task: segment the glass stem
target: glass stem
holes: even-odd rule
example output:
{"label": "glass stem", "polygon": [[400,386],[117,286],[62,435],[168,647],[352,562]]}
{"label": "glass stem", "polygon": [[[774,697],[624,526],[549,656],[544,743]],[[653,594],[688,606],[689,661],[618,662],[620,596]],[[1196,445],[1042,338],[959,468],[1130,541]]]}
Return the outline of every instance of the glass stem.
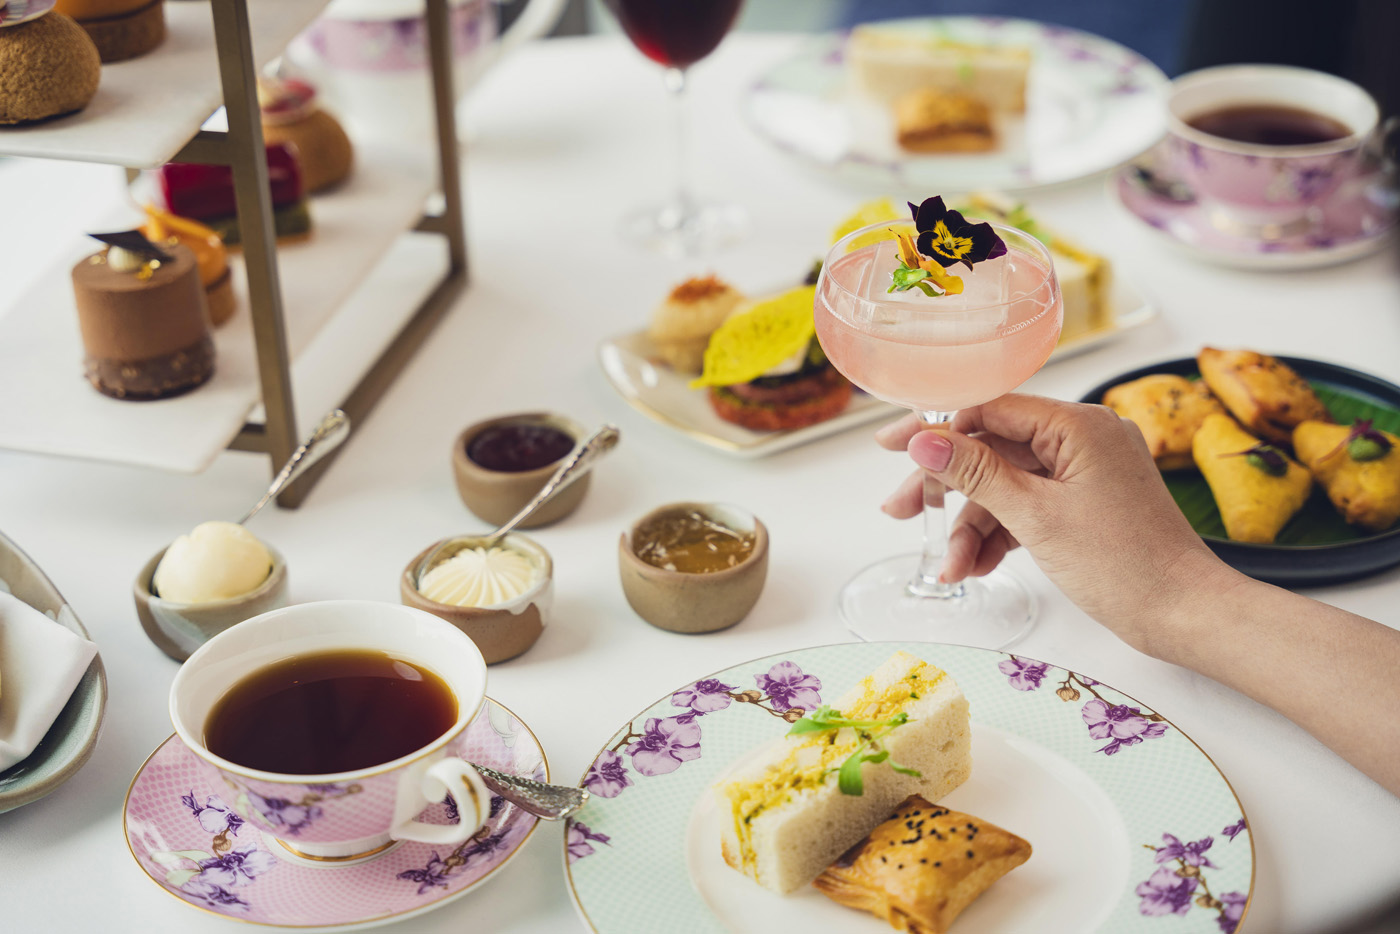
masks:
{"label": "glass stem", "polygon": [[687,77],[685,69],[680,67],[665,68],[664,77],[665,85],[674,100],[673,109],[676,115],[676,173],[673,228],[682,229],[695,213],[690,188],[689,155],[689,117],[686,91]]}
{"label": "glass stem", "polygon": [[[924,535],[923,550],[917,572],[907,586],[909,592],[917,597],[943,599],[957,599],[964,595],[963,583],[949,584],[941,582],[940,577],[948,546],[948,528],[945,505],[945,485],[926,472],[923,479],[924,497]],[[928,428],[936,429],[952,420],[953,412],[928,411],[919,413],[920,420]]]}

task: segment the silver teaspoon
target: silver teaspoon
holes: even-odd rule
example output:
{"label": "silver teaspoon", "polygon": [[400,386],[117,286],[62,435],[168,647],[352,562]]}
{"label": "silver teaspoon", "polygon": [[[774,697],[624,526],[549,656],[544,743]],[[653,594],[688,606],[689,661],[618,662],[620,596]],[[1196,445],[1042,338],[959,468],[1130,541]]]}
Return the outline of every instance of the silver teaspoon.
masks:
{"label": "silver teaspoon", "polygon": [[458,536],[445,539],[432,548],[416,566],[413,577],[416,586],[420,585],[423,577],[432,567],[467,547],[489,547],[501,539],[555,495],[587,472],[599,458],[615,447],[620,438],[620,431],[613,425],[605,424],[586,440],[578,444],[534,497],[512,517],[495,530],[485,535]]}
{"label": "silver teaspoon", "polygon": [[473,766],[489,789],[526,812],[546,820],[558,820],[570,816],[581,808],[588,799],[589,793],[581,788],[548,784],[519,776],[506,774],[473,762]]}
{"label": "silver teaspoon", "polygon": [[350,431],[350,417],[338,407],[325,415],[310,435],[290,456],[258,502],[237,522],[244,525],[286,487],[317,461],[346,440]]}

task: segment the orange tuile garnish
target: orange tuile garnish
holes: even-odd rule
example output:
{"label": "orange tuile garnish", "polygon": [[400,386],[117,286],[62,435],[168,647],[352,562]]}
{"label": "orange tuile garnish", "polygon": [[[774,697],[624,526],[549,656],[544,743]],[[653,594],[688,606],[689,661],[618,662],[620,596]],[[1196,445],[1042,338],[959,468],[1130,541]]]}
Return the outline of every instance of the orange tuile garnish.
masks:
{"label": "orange tuile garnish", "polygon": [[694,303],[728,291],[730,287],[714,275],[699,277],[689,279],[675,287],[670,294],[669,299],[683,303]]}

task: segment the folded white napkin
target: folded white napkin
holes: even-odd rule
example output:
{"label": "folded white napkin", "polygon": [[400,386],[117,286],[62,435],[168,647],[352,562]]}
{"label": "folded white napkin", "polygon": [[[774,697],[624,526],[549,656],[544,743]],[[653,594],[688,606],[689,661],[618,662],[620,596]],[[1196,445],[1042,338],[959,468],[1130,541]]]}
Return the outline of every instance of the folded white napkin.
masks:
{"label": "folded white napkin", "polygon": [[0,592],[0,771],[9,768],[29,756],[43,738],[69,699],[96,653],[96,646],[9,594]]}

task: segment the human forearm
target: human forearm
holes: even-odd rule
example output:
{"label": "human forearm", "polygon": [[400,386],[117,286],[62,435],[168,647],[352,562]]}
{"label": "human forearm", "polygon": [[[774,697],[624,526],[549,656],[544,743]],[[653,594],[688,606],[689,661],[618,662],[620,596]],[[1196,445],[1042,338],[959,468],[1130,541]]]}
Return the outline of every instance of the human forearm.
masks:
{"label": "human forearm", "polygon": [[[1347,611],[1253,580],[1224,567],[1213,579],[1190,581],[1190,597],[1173,608],[1164,628],[1172,634],[1154,646],[1154,654],[1219,681],[1283,714],[1396,795],[1400,795],[1400,632]],[[1365,692],[1336,691],[1332,686],[1345,683],[1366,685]]]}

